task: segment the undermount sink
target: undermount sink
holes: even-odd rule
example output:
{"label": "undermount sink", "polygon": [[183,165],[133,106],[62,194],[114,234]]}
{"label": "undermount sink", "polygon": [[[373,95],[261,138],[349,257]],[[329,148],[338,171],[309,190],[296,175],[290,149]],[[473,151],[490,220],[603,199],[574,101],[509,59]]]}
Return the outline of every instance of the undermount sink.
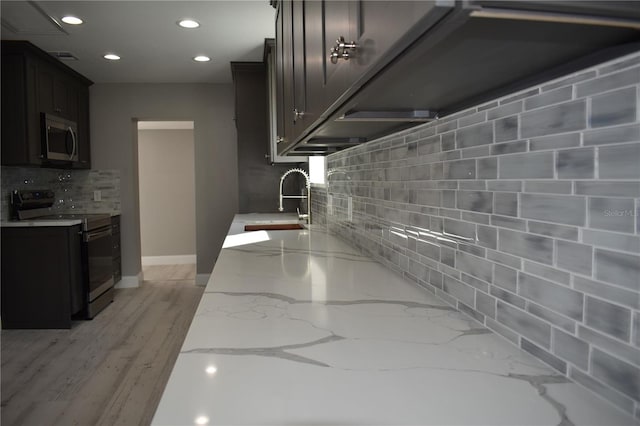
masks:
{"label": "undermount sink", "polygon": [[304,226],[298,223],[261,223],[255,224],[245,225],[244,230],[247,231],[259,231],[263,230],[267,231],[284,230],[298,230],[305,229]]}

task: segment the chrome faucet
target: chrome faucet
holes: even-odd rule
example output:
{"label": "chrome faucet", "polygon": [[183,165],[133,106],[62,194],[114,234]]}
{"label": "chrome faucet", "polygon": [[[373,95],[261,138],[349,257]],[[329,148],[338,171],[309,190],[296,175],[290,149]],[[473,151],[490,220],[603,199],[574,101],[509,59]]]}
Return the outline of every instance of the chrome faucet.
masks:
{"label": "chrome faucet", "polygon": [[[298,216],[299,220],[306,219],[308,225],[311,223],[311,213],[310,190],[310,179],[308,174],[303,170],[298,168],[294,168],[289,170],[283,174],[280,180],[279,195],[279,207],[278,209],[281,213],[284,209],[283,204],[283,199],[287,198],[290,199],[307,199],[307,214],[300,214],[299,208],[297,208]],[[306,185],[306,195],[302,194],[303,195],[283,195],[283,183],[287,176],[294,172],[301,173],[305,177]]]}

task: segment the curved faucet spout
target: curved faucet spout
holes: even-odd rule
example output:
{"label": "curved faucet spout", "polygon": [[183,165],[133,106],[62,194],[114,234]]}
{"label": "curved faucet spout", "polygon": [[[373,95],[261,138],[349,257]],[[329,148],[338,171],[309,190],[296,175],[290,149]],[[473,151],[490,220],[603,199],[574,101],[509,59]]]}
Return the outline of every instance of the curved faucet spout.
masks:
{"label": "curved faucet spout", "polygon": [[[300,199],[307,199],[307,214],[300,214],[298,209],[299,219],[307,219],[307,223],[310,223],[311,210],[310,197],[310,180],[309,175],[302,169],[298,168],[294,168],[289,170],[283,174],[280,180],[279,191],[279,205],[278,209],[280,212],[284,211],[283,203],[283,199],[287,198]],[[307,192],[305,196],[304,192],[300,195],[283,195],[283,184],[286,177],[293,173],[301,173],[305,178]]]}

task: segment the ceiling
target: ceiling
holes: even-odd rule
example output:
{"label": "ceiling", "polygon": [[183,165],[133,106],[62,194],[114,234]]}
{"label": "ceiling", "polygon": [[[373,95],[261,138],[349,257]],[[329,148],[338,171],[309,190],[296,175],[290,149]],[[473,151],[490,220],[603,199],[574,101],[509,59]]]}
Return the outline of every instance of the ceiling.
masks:
{"label": "ceiling", "polygon": [[[274,37],[275,25],[275,11],[266,0],[159,1],[155,0],[120,1],[17,1],[1,0],[0,5],[1,39],[27,40],[46,51],[69,52],[79,59],[63,62],[96,83],[231,83],[230,61],[262,61],[264,39]],[[181,18],[191,18],[201,23],[198,29],[183,29],[176,24]],[[62,23],[60,19],[66,15],[75,15],[85,22],[76,26]],[[102,56],[106,53],[116,53],[122,58],[118,61],[107,61]],[[200,63],[191,59],[199,54],[211,57],[211,61]]]}

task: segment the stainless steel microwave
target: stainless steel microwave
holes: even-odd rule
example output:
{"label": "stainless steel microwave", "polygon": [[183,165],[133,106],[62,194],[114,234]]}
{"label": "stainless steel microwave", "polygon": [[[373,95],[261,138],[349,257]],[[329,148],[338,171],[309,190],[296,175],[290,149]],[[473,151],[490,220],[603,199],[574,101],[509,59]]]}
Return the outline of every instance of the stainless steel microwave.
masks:
{"label": "stainless steel microwave", "polygon": [[47,160],[56,160],[74,162],[78,162],[78,140],[77,123],[49,114],[41,113],[42,127],[42,150],[43,158]]}

